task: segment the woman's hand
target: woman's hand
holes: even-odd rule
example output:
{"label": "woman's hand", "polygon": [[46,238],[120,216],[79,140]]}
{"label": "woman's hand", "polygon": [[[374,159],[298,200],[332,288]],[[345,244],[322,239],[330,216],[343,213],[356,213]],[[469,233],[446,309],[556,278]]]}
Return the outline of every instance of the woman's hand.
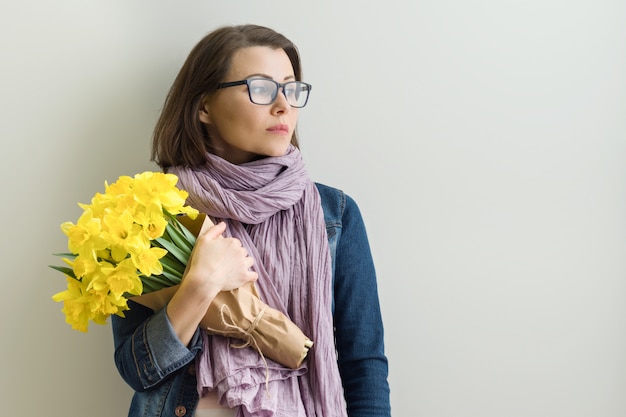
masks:
{"label": "woman's hand", "polygon": [[187,345],[214,298],[221,291],[237,288],[249,282],[256,281],[257,273],[248,269],[255,263],[248,255],[246,250],[238,239],[232,238],[224,238],[222,234],[226,227],[224,223],[213,225],[207,217],[198,236],[183,278],[179,288],[173,296],[167,306],[167,313],[171,323],[181,342]]}
{"label": "woman's hand", "polygon": [[205,221],[194,246],[181,287],[189,282],[205,293],[214,297],[218,292],[237,288],[258,278],[256,272],[250,270],[254,262],[253,258],[249,257],[247,251],[237,238],[224,238],[222,234],[227,226],[222,222],[213,226]]}

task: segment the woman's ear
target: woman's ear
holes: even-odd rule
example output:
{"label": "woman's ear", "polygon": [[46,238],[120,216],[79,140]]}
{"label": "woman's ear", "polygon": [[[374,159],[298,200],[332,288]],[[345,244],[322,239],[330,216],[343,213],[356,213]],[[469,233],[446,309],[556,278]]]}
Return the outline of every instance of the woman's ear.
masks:
{"label": "woman's ear", "polygon": [[200,121],[205,124],[211,124],[209,108],[208,101],[206,98],[202,98],[198,116]]}

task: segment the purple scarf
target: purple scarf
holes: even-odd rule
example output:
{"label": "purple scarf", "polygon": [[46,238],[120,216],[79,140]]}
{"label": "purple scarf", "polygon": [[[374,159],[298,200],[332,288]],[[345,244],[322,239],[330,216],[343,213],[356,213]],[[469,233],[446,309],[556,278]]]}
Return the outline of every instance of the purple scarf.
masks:
{"label": "purple scarf", "polygon": [[168,171],[179,176],[179,186],[189,193],[188,204],[214,218],[223,219],[228,226],[225,234],[238,238],[255,260],[254,270],[259,274],[257,285],[261,299],[272,307],[284,313],[315,342],[301,369],[293,370],[267,359],[267,366],[256,350],[249,348],[233,348],[231,339],[207,334],[203,331],[204,348],[196,362],[199,394],[216,389],[222,404],[237,409],[237,417],[346,417],[347,413],[336,358],[331,310],[331,291],[332,279],[331,262],[320,197],[315,185],[309,178],[298,149],[291,146],[283,157],[271,157],[239,165],[232,164],[219,157],[209,154],[206,166],[199,168],[173,167]]}

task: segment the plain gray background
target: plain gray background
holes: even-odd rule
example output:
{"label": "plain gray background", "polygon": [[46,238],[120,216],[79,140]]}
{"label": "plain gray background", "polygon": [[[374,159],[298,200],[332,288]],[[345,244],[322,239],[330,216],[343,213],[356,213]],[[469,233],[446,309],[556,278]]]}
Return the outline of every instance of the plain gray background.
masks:
{"label": "plain gray background", "polygon": [[626,415],[626,168],[624,161],[626,146],[626,3],[615,0],[337,1],[83,1],[10,0],[0,2],[0,136],[2,144],[2,265],[0,371],[2,416],[105,417],[126,415],[131,393],[115,372],[110,326],[92,326],[88,335],[72,331],[51,296],[65,287],[62,276],[46,267],[67,244],[58,224],[78,218],[78,206],[119,176],[156,168],[148,161],[151,131],[167,91],[189,50],[204,34],[221,25],[252,22],[270,26],[289,36],[301,49],[305,79],[314,85],[310,105],[301,112],[300,131],[303,152],[313,179],[344,189],[358,201],[367,224],[378,270],[389,360],[394,417],[516,417],[520,416],[619,417]]}

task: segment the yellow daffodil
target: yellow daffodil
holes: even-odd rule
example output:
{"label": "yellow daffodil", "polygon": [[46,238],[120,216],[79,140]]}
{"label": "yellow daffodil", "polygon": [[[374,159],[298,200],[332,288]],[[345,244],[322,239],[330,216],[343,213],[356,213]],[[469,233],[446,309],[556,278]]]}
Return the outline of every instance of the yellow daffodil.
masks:
{"label": "yellow daffodil", "polygon": [[68,286],[66,290],[56,294],[52,297],[54,301],[64,303],[62,310],[66,317],[66,322],[71,325],[73,329],[83,332],[87,332],[89,320],[93,320],[89,306],[89,297],[84,296],[85,290],[85,284],[72,278],[67,278],[67,282]]}
{"label": "yellow daffodil", "polygon": [[183,213],[195,216],[196,210],[184,206],[188,193],[175,187],[178,179],[175,175],[153,172],[144,172],[135,176],[135,181],[134,191],[136,200],[146,207],[153,206],[159,206],[166,210],[173,215]]}
{"label": "yellow daffodil", "polygon": [[159,275],[163,273],[163,267],[159,260],[167,254],[167,250],[156,247],[152,247],[131,257],[135,266],[144,276]]}
{"label": "yellow daffodil", "polygon": [[132,190],[134,182],[133,178],[129,176],[120,176],[117,181],[110,185],[105,182],[105,191],[106,195],[111,196],[123,196],[123,197],[131,195],[132,197]]}
{"label": "yellow daffodil", "polygon": [[105,248],[107,244],[101,237],[101,219],[92,217],[91,211],[86,211],[79,219],[76,225],[70,222],[64,222],[61,226],[62,231],[68,236],[68,249],[73,253],[87,253]]}
{"label": "yellow daffodil", "polygon": [[97,265],[96,269],[92,272],[83,276],[82,281],[87,284],[86,288],[87,292],[93,289],[96,291],[101,291],[107,287],[107,277],[112,274],[115,268],[115,265],[109,262],[105,261],[100,261]]}
{"label": "yellow daffodil", "polygon": [[106,277],[106,283],[111,292],[119,297],[127,293],[133,295],[139,295],[142,291],[142,283],[134,263],[129,259],[127,259],[118,264],[110,274]]}
{"label": "yellow daffodil", "polygon": [[135,215],[135,222],[141,226],[144,234],[149,240],[153,240],[162,236],[167,226],[168,222],[161,211],[151,210],[140,210]]}
{"label": "yellow daffodil", "polygon": [[103,217],[104,228],[102,236],[109,244],[111,248],[111,255],[114,260],[118,262],[122,261],[128,255],[134,253],[142,252],[150,247],[150,242],[143,232],[142,226],[134,221],[133,215],[126,211],[117,215],[113,213],[109,213]]}
{"label": "yellow daffodil", "polygon": [[76,278],[80,278],[86,275],[94,272],[98,266],[97,260],[92,256],[87,256],[79,255],[72,261],[65,258],[63,259],[66,263],[72,267],[75,274]]}
{"label": "yellow daffodil", "polygon": [[51,266],[67,275],[67,289],[54,295],[53,300],[64,303],[62,310],[68,323],[75,329],[83,332],[87,332],[89,321],[99,324],[105,323],[108,316],[114,314],[124,317],[123,312],[128,309],[127,301],[129,296],[138,295],[180,283],[185,266],[195,239],[179,222],[175,215],[184,214],[195,219],[199,211],[184,205],[188,194],[176,187],[178,179],[175,175],[148,171],[134,176],[122,176],[112,184],[105,183],[105,193],[95,193],[89,204],[78,203],[83,212],[76,223],[65,222],[60,227],[68,238],[69,254],[60,254],[68,267]]}
{"label": "yellow daffodil", "polygon": [[128,309],[126,300],[115,296],[104,288],[99,290],[93,289],[90,290],[90,300],[89,307],[92,315],[95,319],[91,319],[97,323],[99,319],[103,324],[107,317],[113,314],[121,314],[121,312]]}

